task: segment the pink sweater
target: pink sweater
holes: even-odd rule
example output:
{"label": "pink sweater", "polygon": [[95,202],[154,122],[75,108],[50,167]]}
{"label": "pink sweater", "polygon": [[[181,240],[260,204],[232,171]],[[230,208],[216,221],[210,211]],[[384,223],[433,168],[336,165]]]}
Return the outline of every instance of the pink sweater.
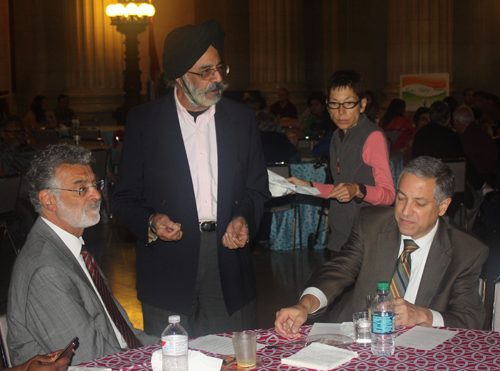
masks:
{"label": "pink sweater", "polygon": [[[380,131],[374,131],[366,140],[363,150],[363,162],[372,168],[373,175],[375,182],[375,186],[365,185],[367,191],[364,200],[365,201],[374,205],[390,205],[394,202],[395,196],[395,191],[393,185],[393,181],[389,163],[389,156],[386,139]],[[318,197],[326,198],[333,190],[335,186],[331,184],[313,183],[313,186],[321,192]]]}

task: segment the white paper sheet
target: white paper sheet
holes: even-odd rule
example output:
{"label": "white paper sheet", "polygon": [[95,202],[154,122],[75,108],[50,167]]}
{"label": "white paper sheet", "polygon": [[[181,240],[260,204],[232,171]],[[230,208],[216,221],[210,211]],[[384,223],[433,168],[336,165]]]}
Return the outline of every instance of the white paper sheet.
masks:
{"label": "white paper sheet", "polygon": [[280,359],[282,364],[290,365],[296,367],[304,367],[319,370],[330,370],[350,361],[352,359],[358,357],[358,353],[320,343],[312,343],[312,344],[302,349],[295,354],[289,357]]}
{"label": "white paper sheet", "polygon": [[[189,370],[220,371],[223,360],[216,358],[208,356],[200,352],[192,350],[188,350],[188,366]],[[153,371],[162,371],[163,364],[162,363],[162,349],[159,349],[152,354],[151,362]],[[86,371],[93,371],[90,369]],[[93,369],[94,371],[99,369]]]}
{"label": "white paper sheet", "polygon": [[112,369],[110,368],[90,367],[85,367],[73,366],[69,366],[68,369],[68,371],[112,371]]}
{"label": "white paper sheet", "polygon": [[288,181],[283,177],[269,170],[268,169],[269,185],[269,189],[273,197],[278,197],[290,194],[293,192],[301,194],[311,195],[315,195],[320,194],[319,190],[313,187],[300,186],[296,186]]}
{"label": "white paper sheet", "polygon": [[[231,338],[227,337],[222,337],[214,335],[207,335],[209,336],[200,337],[196,339],[189,342],[189,348],[203,350],[208,352],[220,354],[225,355],[234,355],[234,350]],[[265,345],[257,343],[257,351],[265,347]]]}
{"label": "white paper sheet", "polygon": [[329,334],[339,334],[348,336],[354,339],[354,330],[352,322],[345,322],[341,324],[339,323],[316,323],[315,322],[308,335]]}
{"label": "white paper sheet", "polygon": [[401,346],[424,350],[431,350],[437,346],[450,339],[459,332],[434,328],[430,327],[416,326],[396,338],[395,342],[396,346]]}

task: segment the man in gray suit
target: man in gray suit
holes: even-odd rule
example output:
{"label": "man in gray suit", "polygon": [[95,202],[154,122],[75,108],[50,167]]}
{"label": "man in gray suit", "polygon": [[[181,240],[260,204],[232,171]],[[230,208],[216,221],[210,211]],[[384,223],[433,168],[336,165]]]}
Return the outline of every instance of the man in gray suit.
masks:
{"label": "man in gray suit", "polygon": [[40,215],[29,234],[26,242],[14,265],[10,284],[7,313],[8,329],[8,343],[13,364],[18,365],[36,354],[46,353],[62,348],[75,336],[79,337],[80,343],[74,355],[73,365],[134,347],[152,344],[159,340],[133,328],[125,311],[113,297],[106,281],[92,257],[85,249],[82,234],[84,229],[98,223],[102,185],[102,181],[97,181],[90,166],[91,152],[80,147],[65,145],[57,145],[49,147],[36,155],[27,174],[29,195],[34,208]]}
{"label": "man in gray suit", "polygon": [[319,268],[308,282],[299,303],[293,307],[281,309],[276,315],[275,328],[282,336],[294,338],[299,336],[299,328],[306,320],[308,315],[318,313],[336,300],[329,318],[334,322],[350,321],[354,312],[366,310],[366,295],[375,293],[378,281],[391,281],[391,294],[396,284],[399,260],[404,259],[403,250],[406,255],[406,240],[413,240],[419,248],[407,253],[411,258],[410,262],[411,272],[403,295],[393,294],[395,302],[396,325],[410,326],[419,325],[446,326],[464,328],[481,328],[484,320],[484,308],[478,293],[478,284],[482,266],[488,255],[488,248],[473,236],[455,225],[444,215],[451,201],[455,185],[453,173],[443,162],[431,157],[420,157],[411,161],[402,172],[398,187],[395,208],[381,207],[367,207],[360,210],[348,241],[343,247],[339,255]]}

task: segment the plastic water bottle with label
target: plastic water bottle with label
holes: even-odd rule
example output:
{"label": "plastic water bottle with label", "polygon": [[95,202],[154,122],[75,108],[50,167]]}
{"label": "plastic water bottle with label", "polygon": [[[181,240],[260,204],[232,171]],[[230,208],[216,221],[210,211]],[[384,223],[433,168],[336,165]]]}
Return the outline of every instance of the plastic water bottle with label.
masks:
{"label": "plastic water bottle with label", "polygon": [[371,345],[372,353],[377,356],[393,356],[395,349],[395,310],[394,301],[389,296],[389,282],[382,282],[378,282],[378,294],[373,301],[371,310],[372,320],[372,340]]}
{"label": "plastic water bottle with label", "polygon": [[180,324],[180,315],[171,315],[169,318],[169,325],[163,332],[161,336],[162,346],[162,371],[188,371],[188,335],[185,329]]}

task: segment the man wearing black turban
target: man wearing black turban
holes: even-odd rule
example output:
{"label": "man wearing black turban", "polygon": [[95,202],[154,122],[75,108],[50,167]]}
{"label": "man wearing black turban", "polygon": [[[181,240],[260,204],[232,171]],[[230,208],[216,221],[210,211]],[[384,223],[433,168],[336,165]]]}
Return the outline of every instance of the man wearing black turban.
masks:
{"label": "man wearing black turban", "polygon": [[266,168],[253,110],[239,103],[223,98],[222,93],[227,85],[222,81],[230,69],[222,63],[225,32],[219,22],[211,19],[198,27],[190,25],[175,29],[166,37],[163,56],[163,68],[169,83],[175,86],[174,92],[167,96],[135,108],[129,112],[125,133],[125,141],[118,181],[113,200],[113,213],[137,236],[137,292],[143,308],[145,332],[159,336],[168,323],[168,315],[179,314],[190,336],[256,328],[255,287],[251,253],[247,242],[256,232],[262,216],[264,202],[270,198]]}

